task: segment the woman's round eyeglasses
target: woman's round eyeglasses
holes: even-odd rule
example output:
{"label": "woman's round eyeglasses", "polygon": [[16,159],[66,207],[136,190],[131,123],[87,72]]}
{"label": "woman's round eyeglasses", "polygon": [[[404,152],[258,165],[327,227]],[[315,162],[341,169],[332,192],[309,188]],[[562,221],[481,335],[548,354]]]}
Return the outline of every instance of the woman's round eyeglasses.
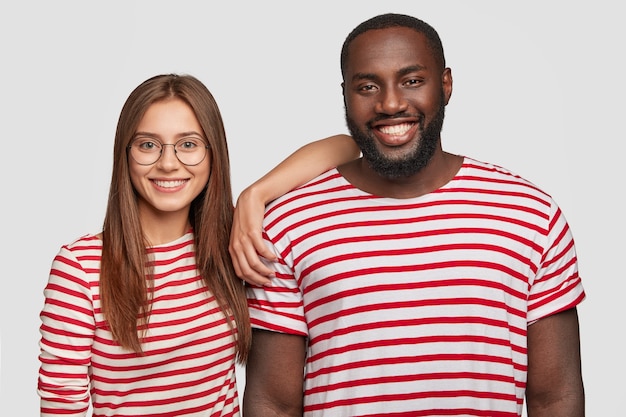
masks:
{"label": "woman's round eyeglasses", "polygon": [[198,137],[186,137],[181,139],[174,144],[164,144],[152,137],[136,137],[128,146],[129,152],[134,161],[141,165],[151,165],[156,163],[161,157],[166,146],[172,146],[177,159],[183,164],[187,166],[194,166],[200,164],[206,156],[209,145],[202,139]]}

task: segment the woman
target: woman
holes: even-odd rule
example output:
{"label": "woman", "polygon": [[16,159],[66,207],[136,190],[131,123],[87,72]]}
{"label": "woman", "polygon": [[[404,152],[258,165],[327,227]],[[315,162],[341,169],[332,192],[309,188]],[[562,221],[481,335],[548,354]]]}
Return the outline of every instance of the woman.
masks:
{"label": "woman", "polygon": [[[188,75],[160,75],[144,81],[131,93],[122,109],[116,131],[112,180],[102,234],[84,236],[61,248],[53,262],[41,315],[41,346],[38,392],[41,398],[41,415],[85,416],[90,406],[94,416],[124,415],[149,416],[239,416],[235,362],[245,363],[251,339],[247,306],[242,281],[236,277],[228,251],[229,235],[233,219],[233,209],[227,143],[219,109],[209,90],[197,79]],[[356,156],[351,140],[341,135],[303,147],[288,159],[297,162],[280,165],[262,179],[275,194],[265,196],[265,203],[342,161]]]}

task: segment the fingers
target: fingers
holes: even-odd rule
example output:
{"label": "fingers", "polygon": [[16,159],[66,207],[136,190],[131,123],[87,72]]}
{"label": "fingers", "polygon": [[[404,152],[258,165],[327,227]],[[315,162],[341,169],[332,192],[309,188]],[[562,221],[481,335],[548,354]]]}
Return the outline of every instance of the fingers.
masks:
{"label": "fingers", "polygon": [[[250,257],[246,257],[251,265],[258,262],[261,263],[263,270],[271,270],[259,259],[259,255],[260,256],[272,262],[278,261],[275,254],[265,243],[260,233],[254,233],[248,236],[249,240],[245,240],[248,242],[247,249],[254,250],[254,256]],[[260,270],[253,266],[254,269],[260,272]]]}
{"label": "fingers", "polygon": [[[259,256],[259,254],[268,258],[273,259],[274,255],[265,245],[260,236],[255,239],[251,239],[247,236],[244,237],[240,236],[231,236],[231,241],[228,249],[233,262],[233,266],[238,277],[250,284],[265,286],[271,283],[270,278],[274,276],[274,272],[265,265]],[[255,244],[251,241],[255,240]]]}
{"label": "fingers", "polygon": [[264,203],[249,192],[244,192],[239,198],[234,213],[229,245],[229,249],[236,274],[243,280],[251,284],[260,285],[270,285],[270,278],[274,276],[274,272],[263,262],[262,258],[271,261],[276,261],[276,256],[265,243],[262,237],[262,225],[265,207]]}

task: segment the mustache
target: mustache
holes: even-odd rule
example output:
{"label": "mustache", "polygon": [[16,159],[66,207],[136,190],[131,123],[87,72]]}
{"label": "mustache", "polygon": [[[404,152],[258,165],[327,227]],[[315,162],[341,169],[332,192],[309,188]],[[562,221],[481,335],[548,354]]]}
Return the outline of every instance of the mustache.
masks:
{"label": "mustache", "polygon": [[400,118],[414,118],[418,120],[418,123],[422,123],[424,118],[424,114],[422,114],[399,113],[391,115],[386,115],[382,114],[375,117],[368,122],[368,125],[382,121],[395,119]]}

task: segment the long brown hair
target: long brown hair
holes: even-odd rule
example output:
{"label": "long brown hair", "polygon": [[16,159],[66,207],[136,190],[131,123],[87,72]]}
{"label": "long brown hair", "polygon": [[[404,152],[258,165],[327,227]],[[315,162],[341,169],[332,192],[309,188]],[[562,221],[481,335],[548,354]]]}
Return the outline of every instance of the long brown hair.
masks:
{"label": "long brown hair", "polygon": [[195,246],[197,267],[207,287],[213,294],[227,318],[237,342],[237,360],[242,363],[246,361],[251,339],[251,332],[243,282],[236,277],[228,250],[228,243],[233,214],[233,201],[230,180],[230,166],[225,132],[220,111],[211,93],[202,82],[190,75],[165,74],[150,78],[134,89],[123,106],[118,122],[115,138],[112,176],[108,203],[103,228],[103,246],[100,279],[100,295],[102,311],[115,340],[122,346],[138,353],[142,351],[141,345],[142,329],[146,328],[150,313],[151,272],[147,267],[146,241],[141,228],[136,196],[130,179],[127,147],[148,107],[156,102],[175,97],[183,100],[192,108],[209,144],[210,174],[206,188],[191,204],[189,219],[195,234]]}

